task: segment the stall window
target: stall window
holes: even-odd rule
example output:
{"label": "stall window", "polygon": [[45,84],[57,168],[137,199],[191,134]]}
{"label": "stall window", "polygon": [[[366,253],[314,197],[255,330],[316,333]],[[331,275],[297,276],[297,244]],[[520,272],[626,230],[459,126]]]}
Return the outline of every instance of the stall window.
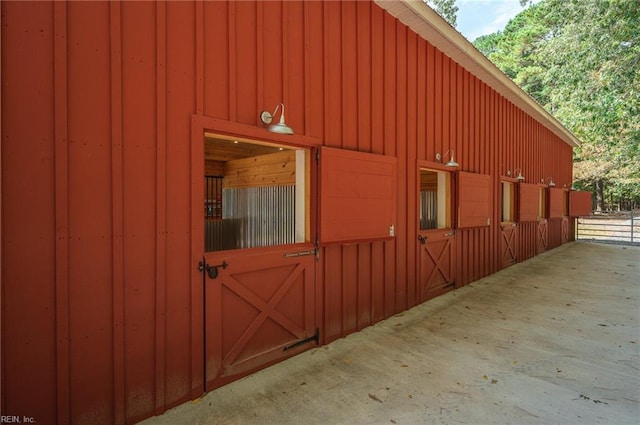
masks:
{"label": "stall window", "polygon": [[547,189],[543,187],[540,187],[539,190],[538,214],[539,219],[540,218],[546,218],[547,213],[546,210],[546,193]]}
{"label": "stall window", "polygon": [[518,190],[518,221],[525,222],[533,222],[539,220],[539,185],[523,183],[522,182],[517,184]]}
{"label": "stall window", "polygon": [[397,158],[390,156],[321,146],[318,150],[319,156],[319,240],[321,244],[338,243],[353,243],[359,241],[368,241],[393,238],[395,234],[397,211]]}
{"label": "stall window", "polygon": [[459,171],[457,175],[458,198],[457,209],[458,213],[457,226],[459,228],[485,227],[491,225],[491,216],[493,209],[492,184],[490,175]]}
{"label": "stall window", "polygon": [[442,171],[437,171],[422,169],[420,173],[420,230],[440,229],[451,227],[450,173]]}
{"label": "stall window", "polygon": [[510,182],[502,182],[502,222],[510,222],[515,221],[515,206],[514,183]]}
{"label": "stall window", "polygon": [[308,151],[254,141],[228,139],[206,134],[205,139],[204,213],[205,225],[205,248],[206,252],[235,249],[271,246],[304,242],[308,239],[308,182]]}
{"label": "stall window", "polygon": [[569,194],[569,212],[570,216],[574,217],[587,216],[591,214],[592,208],[592,196],[591,192],[585,191],[570,191]]}

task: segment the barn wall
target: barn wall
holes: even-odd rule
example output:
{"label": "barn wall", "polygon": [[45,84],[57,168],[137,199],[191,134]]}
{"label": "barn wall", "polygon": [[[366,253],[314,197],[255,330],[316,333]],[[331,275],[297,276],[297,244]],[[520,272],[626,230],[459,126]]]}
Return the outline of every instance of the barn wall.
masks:
{"label": "barn wall", "polygon": [[3,92],[2,104],[13,112],[3,115],[3,202],[12,206],[3,212],[3,286],[3,318],[13,324],[4,328],[3,411],[31,416],[47,423],[116,423],[131,422],[190,398],[193,383],[191,379],[190,242],[190,154],[190,118],[195,103],[193,26],[195,6],[189,3],[3,3],[3,84],[11,88]]}
{"label": "barn wall", "polygon": [[[551,176],[559,187],[571,184],[571,147],[377,6],[367,2],[284,2],[52,3],[2,2],[2,342],[2,414],[33,416],[43,423],[132,423],[194,397],[202,391],[201,293],[192,287],[193,259],[202,253],[192,252],[191,171],[191,114],[261,128],[258,114],[283,100],[287,109],[287,122],[299,135],[321,140],[324,145],[398,157],[398,220],[395,240],[322,247],[316,282],[323,297],[319,314],[323,342],[334,340],[417,304],[417,160],[435,161],[435,153],[453,149],[463,171],[492,175],[494,210],[491,227],[459,230],[456,238],[458,287],[494,272],[501,268],[499,222],[500,176],[519,167],[529,182],[536,183]],[[535,228],[530,224],[520,228],[522,260],[535,255]],[[559,240],[558,227],[550,225],[550,240]]]}
{"label": "barn wall", "polygon": [[[324,4],[325,56],[333,59],[325,65],[325,145],[397,156],[399,169],[398,188],[399,219],[395,243],[381,242],[325,247],[323,257],[325,292],[325,336],[328,341],[358,330],[380,319],[416,305],[418,286],[416,271],[417,192],[416,159],[435,161],[435,153],[453,149],[463,171],[492,175],[494,212],[491,223],[500,223],[500,177],[520,167],[528,182],[539,183],[551,176],[559,187],[571,184],[572,149],[551,132],[389,15],[366,2]],[[499,225],[487,228],[461,229],[456,234],[458,285],[464,285],[501,269]],[[519,260],[535,256],[537,227],[524,222],[520,229]],[[550,227],[550,234],[559,237],[560,228]]]}
{"label": "barn wall", "polygon": [[[2,324],[3,364],[2,377],[3,415],[10,405],[18,415],[38,405],[34,412],[48,418],[56,418],[56,330],[55,291],[56,265],[55,257],[56,233],[54,194],[54,150],[53,79],[51,37],[40,37],[40,30],[50,35],[53,31],[52,5],[27,4],[16,10],[9,10],[2,4],[2,207]],[[37,117],[36,123],[26,117]],[[8,58],[12,58],[13,66],[9,66]]]}

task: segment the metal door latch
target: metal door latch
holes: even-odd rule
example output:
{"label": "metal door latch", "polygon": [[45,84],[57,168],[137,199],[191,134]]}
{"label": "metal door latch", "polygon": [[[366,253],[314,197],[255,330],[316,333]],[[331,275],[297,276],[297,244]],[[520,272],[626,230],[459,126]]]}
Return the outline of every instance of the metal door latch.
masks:
{"label": "metal door latch", "polygon": [[426,242],[427,237],[422,235],[418,235],[418,237],[417,237],[421,244],[424,245]]}
{"label": "metal door latch", "polygon": [[317,254],[317,250],[316,249],[312,249],[307,251],[297,252],[283,254],[283,256],[287,258],[292,257],[299,257],[304,256],[315,255]]}
{"label": "metal door latch", "polygon": [[198,265],[198,270],[201,272],[206,271],[208,275],[211,279],[215,279],[217,278],[219,273],[218,268],[218,267],[222,267],[222,269],[226,269],[228,267],[228,263],[225,262],[227,261],[223,261],[223,263],[216,265],[210,265],[203,261],[200,261]]}

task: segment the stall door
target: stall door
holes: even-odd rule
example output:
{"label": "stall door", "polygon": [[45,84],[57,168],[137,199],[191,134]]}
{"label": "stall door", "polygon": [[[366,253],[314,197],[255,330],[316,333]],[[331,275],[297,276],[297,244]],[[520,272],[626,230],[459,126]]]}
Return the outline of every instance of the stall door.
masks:
{"label": "stall door", "polygon": [[422,302],[439,295],[455,287],[455,233],[452,222],[453,190],[452,173],[444,170],[422,168],[420,172],[419,191],[419,227],[417,235],[417,241],[419,264],[419,298]]}
{"label": "stall door", "polygon": [[549,224],[547,219],[549,216],[549,197],[547,188],[543,185],[538,185],[538,225],[536,234],[537,248],[537,254],[544,252],[548,249],[549,241],[548,237],[549,233]]}
{"label": "stall door", "polygon": [[447,231],[440,231],[420,232],[418,239],[420,252],[420,301],[423,302],[439,295],[455,287],[455,232],[451,230]]}
{"label": "stall door", "polygon": [[518,235],[517,226],[514,222],[509,224],[505,224],[501,226],[502,252],[502,267],[504,268],[514,264],[517,262],[517,251],[518,247],[517,242]]}
{"label": "stall door", "polygon": [[562,238],[561,242],[562,244],[566,243],[570,241],[570,233],[571,235],[570,228],[570,222],[568,217],[563,217],[562,220]]}
{"label": "stall door", "polygon": [[310,232],[311,188],[310,151],[256,140],[249,141],[205,133],[203,150],[194,155],[194,184],[195,192],[204,194],[196,198],[194,219],[200,243],[194,246],[203,249],[197,262],[200,273],[203,297],[204,379],[206,392],[314,346],[318,343],[315,309],[315,278],[316,250]]}
{"label": "stall door", "polygon": [[563,189],[562,195],[563,195],[562,205],[563,209],[562,213],[561,236],[561,243],[563,244],[569,242],[571,239],[571,227],[569,217],[569,197],[570,191],[567,189]]}
{"label": "stall door", "polygon": [[501,182],[502,195],[501,196],[501,239],[502,269],[517,263],[518,241],[518,233],[515,213],[516,211],[516,183],[510,179]]}
{"label": "stall door", "polygon": [[538,223],[537,236],[537,254],[539,254],[546,251],[548,247],[548,220],[544,219],[540,219]]}
{"label": "stall door", "polygon": [[251,252],[244,250],[222,254],[205,254],[204,260],[206,269],[204,275],[205,315],[206,391],[227,383],[234,378],[250,372],[314,346],[317,340],[314,310],[314,281],[315,251],[312,246],[286,246]]}

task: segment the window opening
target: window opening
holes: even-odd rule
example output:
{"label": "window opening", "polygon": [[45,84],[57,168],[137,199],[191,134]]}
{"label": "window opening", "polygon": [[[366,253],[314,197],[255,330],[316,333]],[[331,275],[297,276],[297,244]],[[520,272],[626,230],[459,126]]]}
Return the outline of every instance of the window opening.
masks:
{"label": "window opening", "polygon": [[271,246],[309,241],[307,227],[309,206],[308,185],[308,151],[255,141],[228,139],[205,133],[205,199],[205,252]]}
{"label": "window opening", "polygon": [[427,170],[420,170],[420,230],[440,229],[451,227],[450,212],[450,176],[448,172]]}
{"label": "window opening", "polygon": [[514,221],[515,200],[514,191],[514,184],[511,182],[502,182],[502,222],[510,222]]}
{"label": "window opening", "polygon": [[546,188],[539,188],[539,200],[538,217],[541,218],[545,218],[546,216]]}
{"label": "window opening", "polygon": [[222,176],[211,176],[205,175],[205,188],[204,207],[205,229],[205,250],[208,252],[223,249],[221,245],[221,240],[215,236],[221,232],[222,210]]}
{"label": "window opening", "polygon": [[222,177],[214,176],[205,176],[205,218],[214,219],[222,219]]}

